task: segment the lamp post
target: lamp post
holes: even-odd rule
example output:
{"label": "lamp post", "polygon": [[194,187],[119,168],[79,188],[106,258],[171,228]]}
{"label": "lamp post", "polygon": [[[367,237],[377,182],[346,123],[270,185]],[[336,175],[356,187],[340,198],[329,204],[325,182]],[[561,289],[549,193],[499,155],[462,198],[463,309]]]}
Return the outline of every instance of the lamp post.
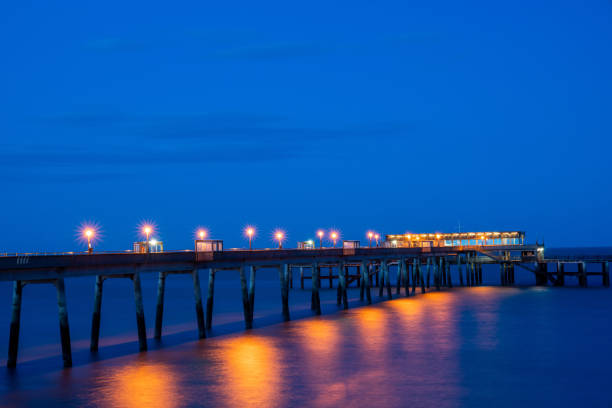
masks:
{"label": "lamp post", "polygon": [[247,237],[248,235],[249,245],[249,250],[253,249],[252,248],[252,239],[254,235],[254,228],[250,227],[247,227],[246,232]]}
{"label": "lamp post", "polygon": [[198,237],[199,235],[200,240],[202,240],[206,237],[207,233],[206,230],[202,229],[201,228],[198,232]]}
{"label": "lamp post", "polygon": [[374,233],[370,231],[367,234],[367,236],[369,240],[369,246],[371,249],[372,245],[372,240],[374,236]]}
{"label": "lamp post", "polygon": [[150,236],[152,232],[152,227],[147,225],[146,224],[143,228],[143,231],[145,235],[146,239],[146,252],[149,253],[150,253],[150,241],[149,243]]}
{"label": "lamp post", "polygon": [[380,235],[379,234],[375,234],[374,236],[376,243],[376,247],[380,246],[379,245],[379,243]]}
{"label": "lamp post", "polygon": [[93,252],[92,241],[91,241],[94,234],[93,230],[91,229],[86,229],[85,231],[85,235],[87,239],[88,251],[89,255],[90,254]]}
{"label": "lamp post", "polygon": [[279,247],[277,248],[282,249],[282,242],[284,238],[284,234],[282,231],[278,231],[275,233],[275,237],[278,242],[279,246]]}
{"label": "lamp post", "polygon": [[324,233],[322,230],[318,230],[317,233],[317,235],[319,239],[319,248],[322,248],[322,241],[324,234]]}
{"label": "lamp post", "polygon": [[332,238],[333,246],[335,248],[338,237],[338,233],[336,231],[332,231],[330,234],[331,240]]}

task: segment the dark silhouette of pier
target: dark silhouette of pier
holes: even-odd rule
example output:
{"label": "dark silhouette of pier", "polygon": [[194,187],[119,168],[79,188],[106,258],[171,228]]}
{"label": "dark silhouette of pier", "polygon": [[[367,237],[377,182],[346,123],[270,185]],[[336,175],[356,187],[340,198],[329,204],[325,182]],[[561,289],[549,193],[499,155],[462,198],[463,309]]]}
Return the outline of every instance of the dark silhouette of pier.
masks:
{"label": "dark silhouette of pier", "polygon": [[[114,253],[76,253],[49,255],[26,254],[0,257],[0,280],[14,282],[7,366],[15,368],[17,361],[21,306],[24,287],[29,284],[47,283],[56,286],[63,363],[66,368],[73,365],[64,279],[80,276],[95,276],[94,305],[92,320],[90,351],[98,351],[103,286],[106,279],[127,278],[133,281],[139,350],[147,351],[146,327],[140,279],[141,273],[158,273],[158,281],[154,337],[159,339],[162,335],[165,286],[165,280],[176,274],[192,274],[195,311],[199,338],[203,339],[213,323],[215,276],[225,270],[238,270],[241,290],[245,329],[253,328],[253,312],[255,307],[256,273],[258,268],[277,268],[279,272],[282,317],[286,321],[290,320],[289,297],[293,284],[293,273],[299,273],[300,287],[304,290],[304,280],[311,280],[311,309],[315,315],[321,314],[320,288],[324,281],[328,281],[330,289],[337,280],[337,303],[347,310],[348,306],[347,288],[353,283],[360,288],[360,300],[367,304],[372,302],[372,288],[378,288],[378,295],[392,299],[394,295],[412,296],[419,292],[456,286],[477,286],[483,284],[483,264],[499,265],[499,281],[502,286],[515,285],[515,268],[522,268],[533,273],[536,285],[564,286],[566,276],[577,277],[580,287],[588,287],[589,277],[599,276],[604,287],[610,287],[609,266],[612,256],[545,257],[543,245],[518,245],[399,248],[395,247],[241,250],[222,250],[222,246],[203,251],[190,251],[139,253],[120,252]],[[204,308],[198,271],[207,268],[209,276]],[[396,281],[391,283],[390,268],[396,268]],[[451,270],[459,280],[453,282]]]}

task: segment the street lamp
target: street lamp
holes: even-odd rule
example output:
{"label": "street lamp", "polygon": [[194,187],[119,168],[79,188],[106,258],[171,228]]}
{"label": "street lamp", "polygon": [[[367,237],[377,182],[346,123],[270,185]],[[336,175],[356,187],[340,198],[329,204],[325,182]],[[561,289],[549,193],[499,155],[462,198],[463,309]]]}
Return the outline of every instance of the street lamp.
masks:
{"label": "street lamp", "polygon": [[282,242],[284,238],[284,234],[282,231],[278,230],[275,233],[275,238],[278,242],[279,246],[279,249],[282,249]]}
{"label": "street lamp", "polygon": [[198,236],[202,241],[207,235],[207,231],[204,229],[199,229],[198,232]]}
{"label": "street lamp", "polygon": [[146,239],[147,246],[146,248],[148,254],[150,251],[150,241],[149,243],[150,236],[153,231],[153,228],[149,225],[144,225],[142,230],[145,235]]}
{"label": "street lamp", "polygon": [[332,231],[330,234],[330,237],[333,243],[333,247],[335,248],[338,237],[338,233],[336,231]]}
{"label": "street lamp", "polygon": [[320,230],[318,230],[317,233],[317,235],[319,239],[319,248],[322,248],[322,240],[324,235],[324,231]]}
{"label": "street lamp", "polygon": [[94,232],[92,229],[88,228],[89,229],[86,229],[84,233],[86,237],[88,246],[88,252],[90,255],[93,251],[92,244],[92,238],[94,234]]}
{"label": "street lamp", "polygon": [[249,250],[253,249],[252,248],[252,239],[254,235],[255,231],[253,227],[247,227],[245,231],[249,241]]}
{"label": "street lamp", "polygon": [[377,232],[374,237],[376,242],[376,247],[380,246],[379,245],[379,242],[380,236]]}
{"label": "street lamp", "polygon": [[372,245],[372,240],[374,236],[374,233],[371,231],[370,230],[367,234],[367,236],[369,240],[369,246],[371,249]]}

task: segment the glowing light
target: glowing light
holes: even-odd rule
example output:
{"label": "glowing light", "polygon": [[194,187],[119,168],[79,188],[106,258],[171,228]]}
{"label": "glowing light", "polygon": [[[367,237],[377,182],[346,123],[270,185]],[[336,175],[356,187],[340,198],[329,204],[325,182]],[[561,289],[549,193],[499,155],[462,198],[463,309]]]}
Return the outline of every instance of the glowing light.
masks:
{"label": "glowing light", "polygon": [[91,238],[93,235],[93,231],[91,229],[87,229],[85,232],[85,235],[88,237],[86,238]]}
{"label": "glowing light", "polygon": [[158,241],[156,239],[152,239],[148,242],[150,242],[150,244],[154,246],[157,245]]}
{"label": "glowing light", "polygon": [[379,234],[375,234],[375,239],[378,240],[380,239],[380,235]]}
{"label": "glowing light", "polygon": [[278,240],[279,249],[283,248],[282,247],[282,243],[285,238],[285,234],[283,230],[277,229],[274,233],[274,237],[277,242]]}
{"label": "glowing light", "polygon": [[199,229],[198,232],[198,237],[201,239],[205,239],[208,234],[206,230],[204,229]]}
{"label": "glowing light", "polygon": [[254,229],[250,227],[249,226],[246,230],[246,232],[247,236],[252,237],[254,234]]}
{"label": "glowing light", "polygon": [[336,240],[338,238],[338,234],[336,232],[332,232],[330,235],[332,240]]}
{"label": "glowing light", "polygon": [[369,231],[367,234],[368,238],[371,239],[373,238],[374,234],[373,232]]}
{"label": "glowing light", "polygon": [[323,238],[324,234],[324,231],[320,230],[317,231],[317,235],[319,238]]}
{"label": "glowing light", "polygon": [[436,234],[436,239],[440,239],[441,237],[441,235],[440,234]]}

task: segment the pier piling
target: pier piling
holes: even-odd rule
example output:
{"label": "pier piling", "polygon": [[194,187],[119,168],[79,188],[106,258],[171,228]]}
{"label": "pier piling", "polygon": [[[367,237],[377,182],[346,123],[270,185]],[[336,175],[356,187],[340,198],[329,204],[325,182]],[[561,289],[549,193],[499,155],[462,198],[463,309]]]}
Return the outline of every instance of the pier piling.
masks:
{"label": "pier piling", "polygon": [[204,313],[203,309],[201,289],[198,269],[194,268],[192,272],[192,276],[194,289],[194,298],[196,315],[196,319],[198,331],[198,338],[202,339],[206,337],[206,333],[204,319]]}
{"label": "pier piling", "polygon": [[[251,265],[250,268],[249,290],[248,294],[249,300],[249,307],[251,327],[252,327],[254,312],[254,298],[255,290],[256,270],[255,266]],[[300,273],[303,278],[303,269],[304,268],[300,267]],[[302,290],[303,288],[303,279],[302,281]]]}
{"label": "pier piling", "polygon": [[9,342],[7,366],[10,368],[16,367],[18,348],[19,343],[20,321],[23,285],[22,281],[14,281],[13,288],[12,311],[10,327]]}
{"label": "pier piling", "polygon": [[158,277],[157,292],[156,315],[155,321],[154,338],[160,341],[162,333],[163,313],[164,306],[165,288],[166,272],[159,272]]}
{"label": "pier piling", "polygon": [[66,300],[64,278],[58,278],[55,283],[57,292],[57,296],[59,320],[60,336],[62,352],[63,362],[64,367],[71,367],[72,365],[71,344]]}
{"label": "pier piling", "polygon": [[136,317],[137,327],[139,342],[139,351],[146,351],[147,349],[146,327],[145,322],[145,318],[143,305],[142,290],[141,285],[140,274],[137,272],[132,275],[133,286],[134,288],[134,294],[136,313]]}
{"label": "pier piling", "polygon": [[215,268],[209,268],[209,275],[207,296],[206,305],[206,326],[207,330],[212,330],[212,319],[214,299],[214,294],[215,272]]}
{"label": "pier piling", "polygon": [[90,343],[90,352],[97,352],[99,345],[99,339],[101,316],[101,307],[103,288],[104,277],[100,275],[97,275],[95,284],[94,293],[94,304],[92,316],[92,323]]}

